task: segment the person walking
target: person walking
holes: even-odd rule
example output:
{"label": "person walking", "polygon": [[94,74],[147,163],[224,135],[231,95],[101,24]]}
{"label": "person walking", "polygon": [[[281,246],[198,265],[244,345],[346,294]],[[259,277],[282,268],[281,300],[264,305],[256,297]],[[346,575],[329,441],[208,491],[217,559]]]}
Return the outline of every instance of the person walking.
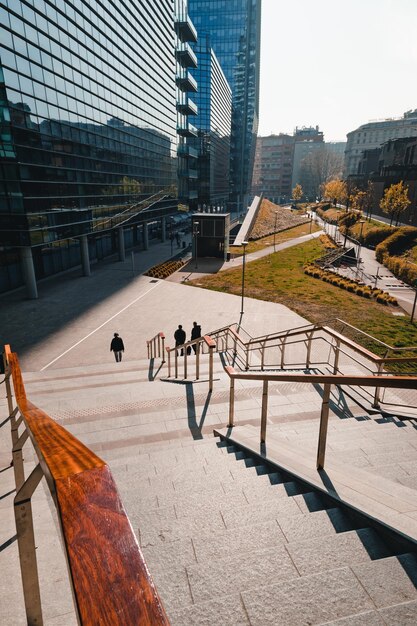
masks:
{"label": "person walking", "polygon": [[119,335],[118,333],[114,333],[114,336],[111,342],[110,349],[110,351],[113,351],[115,358],[116,362],[120,362],[122,359],[122,354],[124,351],[124,344],[122,339]]}
{"label": "person walking", "polygon": [[[197,324],[196,320],[195,322],[194,320],[193,325],[191,332],[191,340],[197,339],[197,338],[201,337],[201,326]],[[195,354],[197,349],[197,344],[193,344],[193,348]]]}
{"label": "person walking", "polygon": [[[186,340],[186,334],[183,328],[180,324],[174,334],[175,344],[177,346],[184,344]],[[183,349],[181,349],[181,357],[183,354]]]}

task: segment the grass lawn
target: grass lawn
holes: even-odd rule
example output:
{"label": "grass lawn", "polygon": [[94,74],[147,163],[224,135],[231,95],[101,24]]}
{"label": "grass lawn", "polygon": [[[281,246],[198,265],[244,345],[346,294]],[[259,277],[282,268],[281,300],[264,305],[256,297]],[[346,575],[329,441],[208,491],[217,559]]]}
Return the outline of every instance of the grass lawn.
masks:
{"label": "grass lawn", "polygon": [[[296,312],[311,322],[324,322],[336,318],[340,318],[386,343],[392,346],[417,346],[417,324],[410,324],[408,316],[402,317],[393,316],[401,309],[388,307],[371,300],[366,299],[304,274],[303,269],[304,264],[323,255],[325,251],[323,246],[319,240],[313,239],[297,246],[267,256],[261,259],[247,263],[245,275],[245,293],[247,297],[280,303]],[[201,278],[188,284],[224,292],[240,295],[241,289],[242,270],[239,268],[220,272],[218,274]],[[365,339],[359,342],[373,352],[378,352],[377,347]],[[350,335],[353,340],[359,341],[357,336]],[[349,336],[347,329],[344,334]]]}
{"label": "grass lawn", "polygon": [[[310,222],[282,231],[275,233],[275,243],[278,244],[310,233]],[[255,241],[250,241],[246,247],[246,253],[250,253],[274,245],[274,235],[271,234]],[[236,256],[243,255],[243,248],[240,246],[230,246],[230,252]],[[322,230],[312,221],[311,228],[311,233]]]}

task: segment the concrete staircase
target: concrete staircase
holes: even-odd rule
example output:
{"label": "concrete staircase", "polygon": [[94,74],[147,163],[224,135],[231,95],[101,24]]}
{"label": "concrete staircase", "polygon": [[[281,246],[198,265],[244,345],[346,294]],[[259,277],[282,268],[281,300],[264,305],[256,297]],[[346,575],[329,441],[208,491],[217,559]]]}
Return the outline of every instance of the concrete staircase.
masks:
{"label": "concrete staircase", "polygon": [[[213,393],[208,395],[207,372],[203,361],[200,382],[168,382],[160,379],[167,370],[158,371],[156,362],[150,369],[149,361],[126,362],[24,374],[28,396],[107,461],[115,477],[133,527],[173,626],[283,625],[288,626],[327,624],[342,626],[408,625],[417,623],[417,559],[407,545],[382,536],[362,519],[284,471],[277,471],[236,446],[230,446],[212,436],[213,428],[223,428],[227,425],[228,380],[217,363]],[[390,479],[388,465],[397,466],[392,479],[414,481],[417,474],[417,431],[411,424],[401,428],[396,424],[364,419],[363,412],[352,404],[345,407],[350,418],[343,420],[333,413],[329,429],[329,454],[335,454],[358,466],[365,465],[385,480]],[[270,385],[268,437],[310,449],[315,445],[321,399],[317,391],[292,383]],[[236,397],[236,424],[259,429],[262,386],[250,381],[240,386]],[[48,624],[72,624],[69,614],[60,621],[55,615]],[[41,515],[51,515],[47,506]],[[17,551],[14,542],[7,551]]]}

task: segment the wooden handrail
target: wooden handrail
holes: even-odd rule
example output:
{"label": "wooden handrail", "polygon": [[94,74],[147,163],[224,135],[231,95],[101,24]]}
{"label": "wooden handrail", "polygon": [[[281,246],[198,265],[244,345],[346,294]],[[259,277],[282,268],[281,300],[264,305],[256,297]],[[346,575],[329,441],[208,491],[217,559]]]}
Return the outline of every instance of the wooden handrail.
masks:
{"label": "wooden handrail", "polygon": [[126,513],[110,470],[105,462],[65,429],[27,399],[17,355],[7,350],[6,354],[11,370],[16,401],[34,446],[51,491],[55,498],[79,620],[83,626],[104,625],[133,626],[170,625],[149,572]]}

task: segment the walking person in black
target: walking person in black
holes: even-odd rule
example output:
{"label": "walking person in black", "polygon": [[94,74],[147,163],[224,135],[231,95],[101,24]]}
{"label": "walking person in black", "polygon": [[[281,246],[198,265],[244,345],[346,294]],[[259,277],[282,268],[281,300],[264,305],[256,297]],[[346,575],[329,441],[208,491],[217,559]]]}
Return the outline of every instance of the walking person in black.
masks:
{"label": "walking person in black", "polygon": [[[186,334],[181,325],[180,324],[174,334],[175,344],[177,346],[184,344],[186,340]],[[183,354],[183,349],[181,349],[181,357]]]}
{"label": "walking person in black", "polygon": [[115,358],[116,362],[120,362],[122,359],[122,354],[124,351],[124,346],[122,338],[121,337],[120,338],[118,333],[114,333],[114,336],[111,342],[110,349],[110,351],[113,351]]}
{"label": "walking person in black", "polygon": [[[191,340],[201,337],[201,326],[197,324],[196,320],[195,322],[194,320],[193,325],[191,332]],[[193,347],[194,353],[196,353],[197,347],[195,343],[192,347]]]}

